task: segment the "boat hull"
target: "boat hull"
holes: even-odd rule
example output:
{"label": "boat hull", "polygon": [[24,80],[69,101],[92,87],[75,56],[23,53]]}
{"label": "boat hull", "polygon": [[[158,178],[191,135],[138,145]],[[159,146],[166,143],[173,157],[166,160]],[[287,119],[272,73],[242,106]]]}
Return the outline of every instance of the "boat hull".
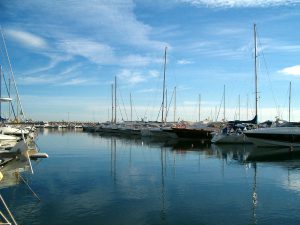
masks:
{"label": "boat hull", "polygon": [[296,147],[300,146],[300,127],[281,127],[277,128],[266,128],[254,130],[252,130],[245,132],[245,134],[248,138],[251,141],[257,146],[261,147],[276,146]]}
{"label": "boat hull", "polygon": [[212,134],[211,133],[215,130],[207,129],[198,129],[180,128],[172,128],[175,134],[180,138],[184,138],[203,139],[210,139],[212,138]]}

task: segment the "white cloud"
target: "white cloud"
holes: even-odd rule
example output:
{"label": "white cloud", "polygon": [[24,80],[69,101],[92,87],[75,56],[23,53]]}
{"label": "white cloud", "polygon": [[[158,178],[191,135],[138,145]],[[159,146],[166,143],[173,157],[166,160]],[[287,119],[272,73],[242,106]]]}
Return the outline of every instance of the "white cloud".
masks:
{"label": "white cloud", "polygon": [[122,72],[121,70],[117,76],[125,82],[131,85],[134,85],[143,82],[147,81],[146,80],[145,76],[141,75],[139,72],[131,71],[127,69],[123,69]]}
{"label": "white cloud", "polygon": [[296,66],[287,67],[277,72],[287,75],[300,76],[300,65],[296,65]]}
{"label": "white cloud", "polygon": [[61,81],[62,78],[55,76],[50,76],[42,75],[40,76],[24,76],[18,79],[18,83],[19,83],[23,85],[29,85],[46,84],[54,84]]}
{"label": "white cloud", "polygon": [[88,80],[79,78],[74,78],[70,80],[62,83],[60,85],[64,86],[73,85],[79,85],[88,83]]}
{"label": "white cloud", "polygon": [[109,46],[108,45],[93,41],[84,39],[72,39],[68,40],[64,40],[59,43],[59,47],[60,49],[64,49],[67,53],[76,56],[80,56],[86,58],[95,63],[104,64],[111,64],[116,61],[115,55],[113,49]]}
{"label": "white cloud", "polygon": [[138,55],[127,55],[129,56],[121,57],[120,60],[118,60],[122,65],[127,66],[131,66],[135,67],[139,66],[146,66],[152,63],[161,63],[162,60],[157,58],[144,56]]}
{"label": "white cloud", "polygon": [[193,62],[189,60],[183,59],[180,60],[179,61],[178,59],[177,64],[182,65],[192,64]]}
{"label": "white cloud", "polygon": [[159,72],[156,70],[150,70],[149,73],[150,76],[154,78],[156,78],[160,76]]}
{"label": "white cloud", "polygon": [[235,7],[241,8],[252,7],[265,7],[274,6],[291,5],[299,3],[299,1],[285,0],[235,0],[185,0],[179,0],[182,2],[197,6],[218,7],[234,8]]}
{"label": "white cloud", "polygon": [[10,36],[12,38],[21,43],[27,47],[42,48],[46,48],[47,46],[47,42],[42,38],[34,34],[25,31],[10,29],[6,29],[8,30],[5,30],[6,35]]}
{"label": "white cloud", "polygon": [[136,91],[139,93],[156,93],[162,91],[160,89],[150,88],[148,89],[144,89]]}
{"label": "white cloud", "polygon": [[[48,29],[44,28],[44,32],[49,36],[56,38],[61,37],[66,37],[71,34],[75,34],[79,36],[88,35],[96,36],[104,42],[107,40],[109,42],[116,42],[145,49],[162,49],[167,43],[153,39],[151,36],[154,28],[138,19],[135,14],[135,2],[132,0],[92,0],[84,2],[84,3],[80,0],[50,1],[45,1],[27,0],[25,4],[15,1],[7,6],[12,12],[12,14],[18,12],[27,12],[36,18],[43,18],[43,21],[35,20],[33,27],[44,27],[39,25],[46,20],[48,24]],[[84,34],[79,33],[78,30],[84,30]],[[64,26],[70,22],[71,26]],[[56,25],[55,29],[51,26],[54,24]]]}

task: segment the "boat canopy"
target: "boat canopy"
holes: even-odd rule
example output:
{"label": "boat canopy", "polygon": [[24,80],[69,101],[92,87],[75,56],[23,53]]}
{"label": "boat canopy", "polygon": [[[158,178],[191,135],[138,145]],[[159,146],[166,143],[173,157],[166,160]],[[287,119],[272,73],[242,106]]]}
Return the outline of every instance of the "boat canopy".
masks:
{"label": "boat canopy", "polygon": [[233,121],[228,121],[228,124],[234,124],[232,125],[239,124],[257,124],[257,115],[255,115],[255,116],[252,120],[244,121],[237,120]]}
{"label": "boat canopy", "polygon": [[0,100],[0,102],[8,102],[12,101],[12,98],[6,97],[1,97]]}

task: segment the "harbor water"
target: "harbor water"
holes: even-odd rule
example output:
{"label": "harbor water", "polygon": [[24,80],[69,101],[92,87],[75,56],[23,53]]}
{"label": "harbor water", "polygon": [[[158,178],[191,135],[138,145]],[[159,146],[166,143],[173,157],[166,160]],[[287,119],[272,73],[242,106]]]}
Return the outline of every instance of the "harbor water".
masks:
{"label": "harbor water", "polygon": [[292,152],[281,157],[274,157],[270,154],[265,157],[259,157],[263,149],[253,150],[253,146],[249,145],[225,146],[217,146],[201,141],[156,140],[137,137],[103,135],[59,130],[44,130],[39,133],[37,144],[41,150],[49,154],[49,159],[33,162],[34,174],[22,174],[32,189],[40,197],[40,201],[34,196],[26,184],[22,183],[1,189],[1,193],[18,223],[22,225],[58,225],[81,224],[97,225],[101,224],[110,225],[149,225],[170,224],[174,225],[193,224],[213,225],[278,224],[300,224],[300,159]]}

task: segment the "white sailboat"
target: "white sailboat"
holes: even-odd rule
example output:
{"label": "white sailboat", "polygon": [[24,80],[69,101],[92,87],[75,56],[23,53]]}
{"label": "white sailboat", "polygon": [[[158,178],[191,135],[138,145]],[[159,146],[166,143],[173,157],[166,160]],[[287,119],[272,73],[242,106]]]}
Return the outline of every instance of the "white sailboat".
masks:
{"label": "white sailboat", "polygon": [[[141,136],[143,137],[147,137],[166,138],[176,138],[177,136],[171,127],[172,127],[172,125],[168,126],[166,122],[167,112],[164,112],[165,108],[167,104],[165,100],[165,92],[166,94],[165,87],[166,69],[167,51],[167,47],[165,47],[164,56],[164,67],[163,86],[163,91],[161,108],[162,112],[161,123],[155,123],[151,124],[147,127],[145,127],[142,129],[141,130]],[[164,114],[164,113],[166,113],[165,117]]]}
{"label": "white sailboat", "polygon": [[240,144],[247,143],[252,143],[247,137],[244,133],[244,129],[248,126],[242,124],[257,124],[258,104],[258,87],[257,82],[258,84],[257,71],[257,50],[256,29],[256,24],[254,24],[254,63],[255,85],[255,117],[250,121],[230,121],[227,123],[227,127],[224,128],[221,132],[217,133],[214,134],[212,139],[211,142],[217,144],[221,144],[236,143]]}
{"label": "white sailboat", "polygon": [[290,122],[290,118],[291,96],[291,84],[290,82],[289,91],[289,122],[283,124],[275,127],[267,128],[260,128],[244,132],[248,139],[252,142],[257,146],[260,147],[264,147],[283,146],[292,148],[293,147],[299,147],[300,145],[300,124],[296,123]]}

